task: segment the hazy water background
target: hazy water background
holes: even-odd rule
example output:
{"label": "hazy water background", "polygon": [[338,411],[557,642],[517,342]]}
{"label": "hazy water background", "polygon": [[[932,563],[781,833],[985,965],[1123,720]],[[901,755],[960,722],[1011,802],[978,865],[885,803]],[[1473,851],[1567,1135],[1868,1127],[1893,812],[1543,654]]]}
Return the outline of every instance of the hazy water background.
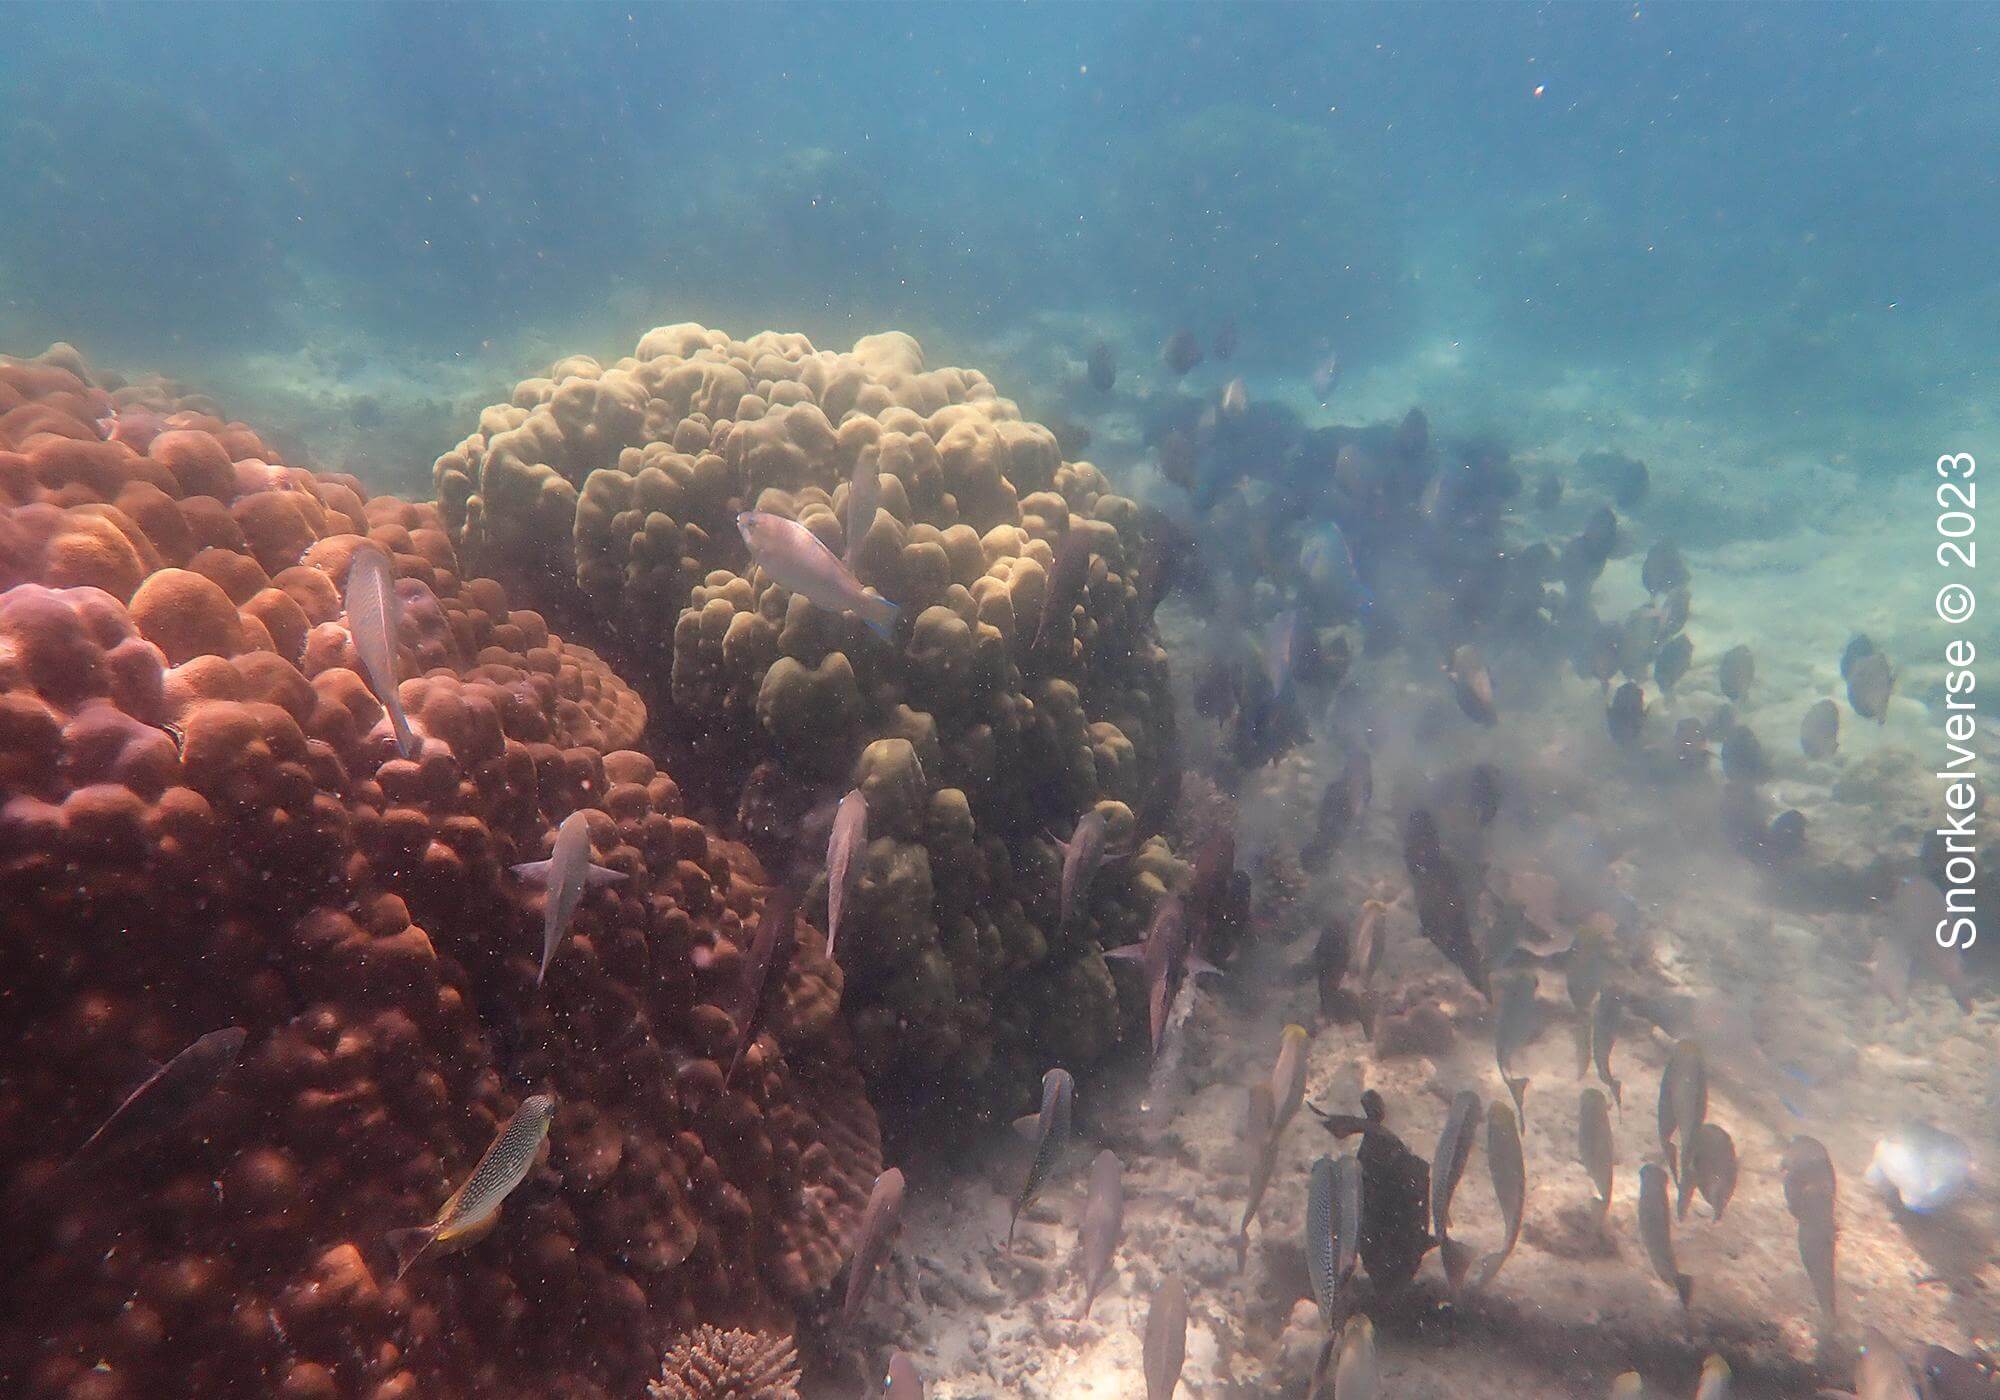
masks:
{"label": "hazy water background", "polygon": [[101,362],[164,368],[211,387],[233,357],[321,348],[314,375],[362,380],[386,364],[482,364],[499,387],[537,366],[528,344],[613,352],[661,320],[800,329],[835,345],[887,325],[918,333],[936,361],[964,360],[1051,314],[1155,344],[1178,323],[1238,319],[1251,365],[1302,377],[1327,346],[1355,373],[1398,362],[1449,368],[1468,402],[1577,373],[1617,378],[1621,394],[1869,464],[1915,418],[1977,413],[2000,335],[1991,239],[2000,222],[2000,86],[1990,82],[2000,9],[1960,5],[736,6],[98,5],[11,6],[0,74],[0,338],[18,353],[64,337]]}

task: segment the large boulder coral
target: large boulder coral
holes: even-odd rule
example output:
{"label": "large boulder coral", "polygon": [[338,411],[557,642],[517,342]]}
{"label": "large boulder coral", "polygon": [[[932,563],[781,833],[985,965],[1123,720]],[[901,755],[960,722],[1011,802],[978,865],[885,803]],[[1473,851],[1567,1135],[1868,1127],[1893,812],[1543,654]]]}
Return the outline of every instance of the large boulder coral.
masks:
{"label": "large boulder coral", "polygon": [[[491,580],[466,577],[435,509],[366,495],[354,479],[284,467],[252,430],[132,385],[113,392],[62,349],[36,361],[0,360],[0,981],[0,1187],[11,1226],[0,1300],[0,1391],[25,1396],[626,1396],[638,1393],[669,1338],[702,1321],[780,1329],[835,1273],[880,1162],[879,1133],[838,1007],[840,974],[807,936],[774,998],[764,1031],[732,1079],[736,994],[768,880],[752,854],[693,820],[674,776],[636,750],[645,705],[592,651],[565,642]],[[386,1233],[428,1221],[525,1095],[557,1096],[549,1159],[510,1199],[492,1236],[392,1280]],[[223,1025],[249,1032],[240,1062],[165,1135],[102,1162],[67,1161],[145,1068]],[[340,605],[347,568],[365,540],[392,555],[404,616],[397,642],[400,696],[421,743],[404,758],[361,671]],[[507,868],[546,856],[561,818],[586,810],[594,859],[626,879],[587,898],[538,990],[542,897]]]}
{"label": "large boulder coral", "polygon": [[[481,413],[476,431],[435,463],[438,503],[459,551],[616,659],[652,705],[654,736],[716,804],[702,815],[781,831],[852,783],[870,794],[870,843],[846,920],[847,1008],[869,1068],[918,1104],[1012,1104],[1055,1054],[1099,1052],[1117,1039],[1118,1011],[1100,949],[1135,937],[1151,896],[1126,869],[1106,869],[1083,936],[1057,936],[1058,855],[1049,840],[1101,800],[1149,812],[1173,765],[1173,715],[1164,656],[1148,626],[1139,510],[1087,462],[1065,462],[1050,430],[1029,421],[976,370],[926,367],[918,342],[898,332],[864,337],[847,353],[819,351],[800,335],[765,333],[741,341],[695,324],[653,329],[630,356],[608,365],[572,355]],[[796,519],[902,611],[893,642],[779,587],[749,560],[734,515],[751,507]],[[1049,602],[1059,547],[1074,534],[1089,548],[1076,596]],[[1047,996],[1060,997],[1070,1044],[1032,1034]],[[856,475],[872,475],[880,500],[871,520],[849,520]]]}

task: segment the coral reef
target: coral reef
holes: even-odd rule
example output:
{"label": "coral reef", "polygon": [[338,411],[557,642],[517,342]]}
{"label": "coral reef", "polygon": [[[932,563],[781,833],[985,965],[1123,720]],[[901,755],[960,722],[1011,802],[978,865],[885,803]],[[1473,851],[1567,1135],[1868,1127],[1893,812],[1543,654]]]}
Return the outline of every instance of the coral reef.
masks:
{"label": "coral reef", "polygon": [[799,1375],[794,1348],[787,1339],[725,1330],[703,1325],[675,1342],[663,1360],[660,1378],[647,1385],[652,1400],[797,1400]]}
{"label": "coral reef", "polygon": [[[920,1108],[1008,1106],[1051,1060],[1082,1066],[1116,1042],[1120,1016],[1100,949],[1134,939],[1160,890],[1187,877],[1161,841],[1099,881],[1090,919],[1058,929],[1059,855],[1046,833],[1067,834],[1082,812],[1102,803],[1114,846],[1144,837],[1135,816],[1171,787],[1174,723],[1164,655],[1149,631],[1140,511],[1086,462],[1064,462],[1055,439],[972,369],[926,369],[919,345],[902,333],[866,336],[848,353],[819,352],[803,336],[765,333],[743,340],[685,323],[649,331],[631,356],[610,365],[573,355],[523,383],[434,467],[439,506],[461,553],[612,656],[648,697],[656,747],[672,753],[690,791],[716,795],[706,820],[741,820],[744,835],[812,863],[810,843],[785,841],[811,809],[857,784],[868,795],[870,843],[841,938],[849,1017],[876,1085]],[[733,517],[753,507],[797,519],[903,613],[893,644],[776,586],[750,563]],[[1058,544],[1078,530],[1089,550],[1078,604],[1048,607]],[[855,473],[874,474],[880,506],[847,537]]]}
{"label": "coral reef", "polygon": [[[365,495],[356,479],[284,466],[254,431],[157,384],[94,378],[75,352],[63,346],[36,360],[0,360],[0,906],[8,910],[0,964],[11,1071],[0,1083],[0,1186],[11,1223],[0,1300],[0,1390],[77,1399],[155,1394],[621,1396],[638,1392],[670,1337],[704,1320],[780,1329],[834,1275],[880,1162],[878,1130],[838,1007],[841,974],[805,941],[740,1072],[725,1086],[731,1005],[768,878],[754,855],[691,818],[676,777],[635,749],[646,705],[595,653],[559,638],[492,580],[467,576],[435,508]],[[512,1196],[492,1236],[390,1283],[386,1232],[428,1221],[525,1094],[556,1095],[549,1161]],[[89,1171],[65,1161],[148,1066],[225,1025],[249,1032],[240,1062],[166,1134]],[[421,743],[401,758],[340,613],[345,571],[364,539],[391,554],[403,604],[399,694]],[[627,878],[586,898],[537,993],[541,895],[506,867],[545,856],[561,818],[588,809],[593,859]]]}

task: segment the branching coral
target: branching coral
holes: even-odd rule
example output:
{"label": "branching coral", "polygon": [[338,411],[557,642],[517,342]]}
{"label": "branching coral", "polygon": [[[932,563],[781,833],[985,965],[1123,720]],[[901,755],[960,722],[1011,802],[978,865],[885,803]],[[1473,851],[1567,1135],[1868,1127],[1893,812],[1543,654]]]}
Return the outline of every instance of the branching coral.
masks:
{"label": "branching coral", "polygon": [[[743,341],[688,324],[656,328],[615,365],[571,356],[482,413],[476,431],[435,465],[440,508],[461,551],[616,657],[653,704],[655,733],[727,817],[799,813],[855,784],[869,794],[871,837],[843,939],[849,1010],[867,1066],[923,1101],[978,1106],[1016,1096],[1052,1058],[1080,1065],[1116,1039],[1117,1003],[1098,950],[1133,937],[1164,882],[1185,878],[1162,845],[1100,881],[1092,919],[1057,930],[1058,855],[1044,836],[1105,803],[1129,833],[1173,764],[1172,703],[1142,602],[1139,511],[1086,462],[1063,462],[1055,438],[971,369],[926,369],[919,345],[905,334],[869,335],[846,354],[817,351],[802,336],[765,333]],[[893,644],[778,587],[749,562],[733,516],[750,507],[797,519],[904,613]],[[1089,548],[1079,595],[1045,609],[1059,545],[1074,531]],[[848,521],[857,471],[880,491],[872,521]]]}
{"label": "branching coral", "polygon": [[664,1358],[660,1378],[647,1386],[652,1400],[798,1400],[796,1354],[790,1342],[782,1337],[762,1336],[703,1325],[675,1342]]}
{"label": "branching coral", "polygon": [[[642,700],[591,651],[564,642],[490,579],[466,578],[434,509],[365,495],[355,480],[282,466],[253,431],[143,385],[111,390],[62,349],[35,361],[0,360],[0,900],[8,912],[0,960],[10,1072],[0,1079],[0,1149],[12,1249],[0,1296],[0,1390],[34,1396],[226,1395],[629,1395],[653,1372],[665,1338],[705,1318],[783,1327],[794,1304],[829,1283],[881,1160],[875,1124],[837,1007],[840,974],[808,945],[793,962],[743,1071],[725,1086],[731,1006],[767,879],[753,855],[690,818],[676,779],[634,748],[646,724]],[[389,1284],[384,1234],[429,1219],[522,1097],[539,1090],[558,1099],[549,1163],[513,1195],[493,1236]],[[250,1032],[240,1063],[171,1132],[86,1174],[64,1161],[152,1061],[228,1024]],[[365,538],[392,555],[403,606],[400,697],[422,744],[404,759],[362,674],[339,604],[347,566]],[[546,854],[558,821],[587,809],[594,860],[627,878],[586,898],[538,994],[540,894],[505,871]]]}

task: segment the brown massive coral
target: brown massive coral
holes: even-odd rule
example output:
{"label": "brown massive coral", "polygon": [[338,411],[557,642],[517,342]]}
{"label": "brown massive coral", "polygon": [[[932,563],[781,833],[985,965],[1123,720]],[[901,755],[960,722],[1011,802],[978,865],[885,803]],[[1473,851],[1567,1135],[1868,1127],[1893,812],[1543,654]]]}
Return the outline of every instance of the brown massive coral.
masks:
{"label": "brown massive coral", "polygon": [[[638,751],[645,705],[592,651],[563,642],[492,580],[465,577],[434,508],[365,496],[357,480],[284,467],[253,431],[143,385],[113,387],[62,348],[37,361],[0,360],[0,1033],[0,1187],[9,1219],[0,1301],[0,1391],[31,1396],[602,1396],[636,1394],[667,1338],[701,1320],[784,1326],[795,1303],[830,1281],[880,1160],[875,1124],[837,1007],[840,975],[807,939],[745,1069],[725,1086],[731,1003],[766,880],[753,856],[690,818],[676,780]],[[384,1233],[428,1220],[525,1094],[558,1096],[549,1162],[513,1195],[493,1236],[390,1283]],[[227,1024],[250,1032],[241,1062],[184,1120],[152,1142],[89,1168],[64,1161],[152,1062]],[[356,659],[339,603],[347,565],[365,537],[391,553],[404,603],[400,696],[423,742],[401,758]],[[628,879],[587,899],[538,993],[540,896],[506,868],[544,855],[561,817],[588,809],[595,859]]]}
{"label": "brown massive coral", "polygon": [[[977,370],[925,368],[918,343],[902,333],[867,336],[848,353],[818,352],[803,336],[766,333],[743,340],[685,323],[656,329],[615,365],[573,355],[482,413],[476,432],[435,464],[442,513],[461,551],[602,648],[648,693],[656,737],[749,838],[795,830],[804,811],[855,784],[869,793],[871,842],[840,950],[865,1064],[924,1103],[1013,1103],[1051,1059],[1079,1066],[1103,1054],[1118,1032],[1117,1002],[1099,948],[1127,940],[1164,882],[1184,877],[1162,844],[1101,880],[1094,918],[1057,929],[1058,856],[1045,832],[1067,833],[1082,812],[1101,803],[1123,839],[1172,767],[1172,705],[1142,599],[1140,512],[1086,462],[1064,462],[1051,432],[1023,417]],[[853,560],[857,576],[903,609],[893,643],[783,591],[750,564],[733,517],[747,507],[787,514]],[[1035,641],[1060,542],[1080,531],[1090,554],[1080,597],[1053,608],[1045,636]],[[850,541],[846,525],[856,472],[873,473],[881,505]]]}

